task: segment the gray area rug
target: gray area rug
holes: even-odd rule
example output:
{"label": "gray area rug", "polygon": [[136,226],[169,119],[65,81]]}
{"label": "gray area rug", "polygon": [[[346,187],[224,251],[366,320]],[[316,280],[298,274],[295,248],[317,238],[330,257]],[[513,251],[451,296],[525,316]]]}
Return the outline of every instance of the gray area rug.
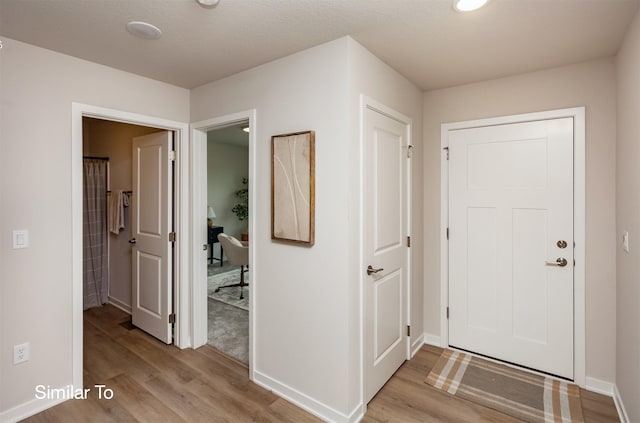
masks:
{"label": "gray area rug", "polygon": [[[238,268],[227,272],[208,276],[208,297],[239,308],[248,311],[248,307],[249,287],[244,287],[244,298],[240,300],[240,287],[224,288],[217,292],[214,291],[220,286],[232,285],[240,282],[240,270]],[[245,272],[245,282],[249,284],[249,272]]]}
{"label": "gray area rug", "polygon": [[[228,262],[224,262],[222,267],[218,264],[208,266],[208,344],[225,354],[236,359],[248,365],[249,324],[248,319],[248,299],[249,287],[244,288],[245,300],[239,300],[239,287],[222,289],[218,294],[214,292],[217,286],[238,283],[240,276],[240,266],[229,266]],[[246,278],[249,273],[245,273]]]}
{"label": "gray area rug", "polygon": [[214,299],[208,298],[208,344],[220,351],[248,365],[249,332],[248,312],[240,308],[226,304]]}

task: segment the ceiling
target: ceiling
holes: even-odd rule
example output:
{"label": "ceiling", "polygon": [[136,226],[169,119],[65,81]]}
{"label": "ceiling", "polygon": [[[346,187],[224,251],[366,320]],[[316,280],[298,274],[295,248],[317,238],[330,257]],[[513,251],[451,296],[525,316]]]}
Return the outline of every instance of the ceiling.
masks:
{"label": "ceiling", "polygon": [[[639,0],[491,0],[484,9],[466,14],[453,11],[451,0],[221,0],[215,8],[203,8],[192,0],[0,0],[0,35],[187,88],[193,88],[342,36],[349,35],[424,90],[447,87],[615,55],[626,30],[634,15]],[[125,30],[126,23],[133,20],[146,21],[159,27],[164,33],[159,40],[136,39]]]}
{"label": "ceiling", "polygon": [[214,129],[207,132],[207,139],[208,143],[221,143],[244,147],[248,147],[249,143],[249,134],[242,129],[248,126],[248,121],[244,121],[244,122]]}

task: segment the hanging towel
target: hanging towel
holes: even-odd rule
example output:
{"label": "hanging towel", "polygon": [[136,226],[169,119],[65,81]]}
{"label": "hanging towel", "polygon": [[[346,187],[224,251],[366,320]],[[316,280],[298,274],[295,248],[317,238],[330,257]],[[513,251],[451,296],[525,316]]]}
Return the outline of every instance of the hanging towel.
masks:
{"label": "hanging towel", "polygon": [[122,190],[112,191],[109,206],[109,231],[117,235],[125,227],[124,222],[124,207],[129,205],[129,196]]}
{"label": "hanging towel", "polygon": [[125,192],[121,192],[122,202],[124,207],[128,207],[130,206],[131,192],[132,191],[129,191]]}

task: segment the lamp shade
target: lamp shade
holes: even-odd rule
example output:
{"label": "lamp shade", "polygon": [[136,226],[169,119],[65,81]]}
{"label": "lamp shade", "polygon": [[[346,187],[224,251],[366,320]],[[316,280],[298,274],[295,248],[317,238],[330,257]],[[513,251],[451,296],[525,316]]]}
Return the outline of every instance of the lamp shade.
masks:
{"label": "lamp shade", "polygon": [[212,207],[210,206],[208,206],[207,209],[207,217],[210,218],[216,218],[216,215]]}

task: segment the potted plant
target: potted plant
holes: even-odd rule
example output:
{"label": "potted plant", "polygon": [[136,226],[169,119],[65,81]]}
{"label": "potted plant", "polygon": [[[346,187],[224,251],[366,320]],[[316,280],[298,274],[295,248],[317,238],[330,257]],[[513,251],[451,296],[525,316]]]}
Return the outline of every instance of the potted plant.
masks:
{"label": "potted plant", "polygon": [[[248,219],[249,212],[248,203],[248,178],[242,178],[242,184],[245,185],[245,188],[240,189],[235,192],[235,195],[238,201],[232,208],[232,212],[235,214],[239,221],[244,221]],[[247,237],[248,239],[248,234],[243,233],[242,236],[243,238]]]}

